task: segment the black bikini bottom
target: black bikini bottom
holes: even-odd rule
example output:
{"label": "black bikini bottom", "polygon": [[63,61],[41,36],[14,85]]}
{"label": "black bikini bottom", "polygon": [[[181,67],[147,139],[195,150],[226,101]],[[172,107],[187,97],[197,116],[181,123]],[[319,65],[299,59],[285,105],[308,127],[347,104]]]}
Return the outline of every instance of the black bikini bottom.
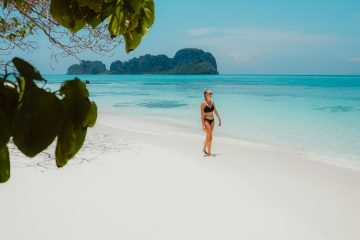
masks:
{"label": "black bikini bottom", "polygon": [[214,119],[209,120],[211,119],[203,119],[206,121],[211,125],[214,120]]}

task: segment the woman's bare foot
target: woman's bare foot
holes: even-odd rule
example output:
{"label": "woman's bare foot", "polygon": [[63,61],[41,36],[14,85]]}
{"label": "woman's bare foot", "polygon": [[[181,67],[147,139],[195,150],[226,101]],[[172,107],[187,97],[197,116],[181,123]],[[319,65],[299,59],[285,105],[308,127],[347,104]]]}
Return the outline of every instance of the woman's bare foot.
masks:
{"label": "woman's bare foot", "polygon": [[212,154],[207,152],[204,148],[203,151],[206,157],[207,156],[212,156]]}
{"label": "woman's bare foot", "polygon": [[208,155],[208,154],[205,148],[203,148],[203,150],[204,154]]}

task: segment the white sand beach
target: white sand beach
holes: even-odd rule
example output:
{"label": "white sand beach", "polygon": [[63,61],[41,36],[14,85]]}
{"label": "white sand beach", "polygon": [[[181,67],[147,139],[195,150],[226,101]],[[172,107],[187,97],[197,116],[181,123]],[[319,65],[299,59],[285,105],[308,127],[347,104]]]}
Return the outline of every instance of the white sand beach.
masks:
{"label": "white sand beach", "polygon": [[0,237],[5,240],[44,240],[115,239],[138,240],[231,239],[261,240],[265,239],[284,240],[356,240],[360,239],[360,171],[309,160],[306,153],[226,137],[214,132],[213,157],[204,157],[201,152],[204,136],[200,127],[196,130],[150,119],[100,113],[97,125],[88,131],[88,136],[84,146],[75,159],[63,168],[57,169],[54,162],[53,146],[34,159],[25,158],[15,150],[11,150],[12,174],[10,181],[0,186]]}

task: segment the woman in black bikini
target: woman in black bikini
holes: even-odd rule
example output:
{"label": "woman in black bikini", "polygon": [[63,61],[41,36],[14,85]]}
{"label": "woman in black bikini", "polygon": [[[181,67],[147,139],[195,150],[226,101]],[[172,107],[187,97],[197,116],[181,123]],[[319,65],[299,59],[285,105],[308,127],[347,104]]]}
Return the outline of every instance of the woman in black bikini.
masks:
{"label": "woman in black bikini", "polygon": [[211,156],[212,133],[213,132],[214,124],[214,120],[213,111],[217,117],[219,121],[219,126],[221,126],[221,120],[219,116],[218,112],[211,98],[213,93],[208,89],[207,88],[204,92],[204,100],[201,104],[201,118],[203,131],[205,131],[206,135],[206,137],[203,148],[203,152],[208,156]]}

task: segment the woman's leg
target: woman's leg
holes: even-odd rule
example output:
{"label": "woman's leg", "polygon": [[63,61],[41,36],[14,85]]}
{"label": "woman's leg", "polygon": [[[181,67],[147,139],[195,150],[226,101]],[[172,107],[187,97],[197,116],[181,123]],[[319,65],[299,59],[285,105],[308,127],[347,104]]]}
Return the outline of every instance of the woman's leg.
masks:
{"label": "woman's leg", "polygon": [[208,138],[207,140],[208,136],[207,138],[208,135],[206,129],[206,120],[204,120],[204,131],[206,135],[205,138],[203,146],[203,151],[206,155],[207,151],[206,150],[207,146]]}
{"label": "woman's leg", "polygon": [[209,121],[205,121],[205,125],[206,139],[206,144],[207,152],[210,156],[211,152],[211,146],[212,136],[212,132],[211,125],[207,122]]}
{"label": "woman's leg", "polygon": [[213,134],[214,122],[213,120],[210,126],[208,123],[209,127],[209,132],[208,143],[207,147],[209,155],[210,153],[211,155],[212,140]]}
{"label": "woman's leg", "polygon": [[206,131],[206,128],[205,130],[206,136],[204,141],[203,150],[204,153],[207,153],[206,149],[207,147],[208,138],[207,135],[208,135]]}

